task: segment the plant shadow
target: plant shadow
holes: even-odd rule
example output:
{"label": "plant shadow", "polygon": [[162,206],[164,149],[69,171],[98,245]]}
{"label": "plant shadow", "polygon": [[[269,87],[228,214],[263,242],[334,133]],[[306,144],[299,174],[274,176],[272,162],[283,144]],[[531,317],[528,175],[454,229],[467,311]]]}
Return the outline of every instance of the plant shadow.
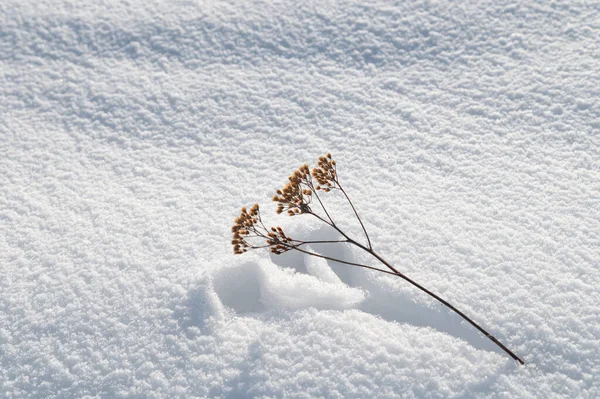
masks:
{"label": "plant shadow", "polygon": [[186,297],[180,302],[178,302],[174,305],[172,317],[176,320],[180,328],[188,334],[193,335],[205,335],[210,333],[213,328],[213,321],[223,318],[223,310],[222,299],[214,290],[212,279],[206,275],[200,277],[196,283],[194,288],[188,291]]}
{"label": "plant shadow", "polygon": [[[502,353],[500,348],[454,312],[403,280],[374,271],[329,260],[321,262],[319,271],[314,267],[315,257],[296,251],[290,251],[279,255],[270,254],[271,267],[279,266],[283,270],[295,270],[297,280],[313,279],[315,286],[320,280],[333,289],[345,289],[349,292],[329,295],[317,290],[309,291],[297,286],[276,287],[272,284],[282,284],[282,277],[273,275],[274,270],[270,270],[258,261],[249,260],[238,266],[221,268],[213,277],[214,289],[222,303],[239,314],[260,313],[279,306],[285,301],[295,308],[308,307],[312,306],[321,309],[343,309],[354,308],[377,316],[391,322],[406,323],[416,326],[430,328],[463,340],[475,348],[493,352]],[[361,263],[383,268],[359,252],[355,252],[347,243],[338,244],[312,244],[305,249],[324,256],[350,262]],[[314,230],[294,232],[294,236],[303,232],[303,239],[311,241],[332,240],[340,240],[339,234],[327,225]],[[321,297],[302,298],[311,295]],[[364,293],[359,299],[358,291]],[[189,299],[194,302],[194,294]]]}
{"label": "plant shadow", "polygon": [[[466,341],[475,348],[502,353],[497,346],[457,314],[408,283],[402,280],[406,287],[398,288],[398,284],[392,280],[396,277],[381,274],[370,270],[333,261],[327,259],[327,264],[343,283],[351,287],[359,288],[368,293],[366,297],[358,307],[362,311],[378,316],[388,321],[402,323],[407,323],[415,326],[428,327]],[[313,244],[311,249],[315,252],[328,257],[356,263],[362,263],[380,268],[382,265],[357,257],[348,244]],[[329,227],[325,226],[311,232],[310,240],[340,240],[339,234]],[[283,262],[277,264],[284,266]]]}

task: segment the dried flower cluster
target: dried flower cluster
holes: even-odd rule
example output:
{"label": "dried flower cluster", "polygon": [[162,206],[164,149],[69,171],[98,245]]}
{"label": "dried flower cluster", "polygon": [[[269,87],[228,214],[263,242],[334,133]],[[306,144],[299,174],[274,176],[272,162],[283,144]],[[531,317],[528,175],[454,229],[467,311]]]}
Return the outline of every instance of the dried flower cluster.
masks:
{"label": "dried flower cluster", "polygon": [[322,190],[326,192],[337,187],[336,161],[332,159],[331,153],[327,153],[326,156],[319,156],[318,167],[312,170],[312,175],[315,179],[319,185],[314,188],[317,190]]}
{"label": "dried flower cluster", "polygon": [[[280,254],[294,248],[295,243],[293,239],[285,235],[281,227],[272,227],[269,232],[262,222],[258,204],[254,204],[249,210],[243,206],[240,216],[236,218],[232,228],[233,238],[232,242],[234,254],[241,254],[247,252],[248,249],[271,247],[271,253]],[[265,239],[267,245],[261,245],[257,246],[250,241],[251,238]]]}
{"label": "dried flower cluster", "polygon": [[281,227],[272,227],[270,232],[268,234],[267,245],[271,246],[270,251],[275,254],[280,254],[290,250],[294,248],[294,240],[291,238],[285,235]]}
{"label": "dried flower cluster", "polygon": [[[312,210],[310,205],[317,189],[327,192],[334,188],[341,188],[337,180],[336,163],[332,158],[332,154],[328,153],[318,159],[318,167],[314,168],[311,173],[309,166],[305,164],[296,170],[289,176],[287,184],[281,189],[277,190],[272,200],[277,203],[277,214],[287,211],[288,216],[303,214],[311,214],[321,218]],[[271,253],[280,254],[300,246],[300,242],[285,235],[281,227],[272,227],[268,230],[262,222],[258,204],[254,204],[250,209],[242,208],[240,216],[235,219],[235,223],[232,228],[233,238],[232,242],[234,254],[241,254],[250,249],[257,248],[270,247]],[[266,240],[266,245],[256,245],[251,242],[251,238],[260,238]],[[319,184],[316,188],[313,183],[313,176]],[[323,211],[327,212],[323,206]]]}
{"label": "dried flower cluster", "polygon": [[310,212],[311,210],[309,205],[312,199],[312,184],[310,177],[309,166],[305,163],[289,177],[289,182],[281,190],[277,190],[275,195],[272,199],[273,201],[278,203],[277,212],[279,214],[286,210],[287,210],[288,215],[293,216],[298,214]]}
{"label": "dried flower cluster", "polygon": [[241,210],[240,216],[235,219],[232,229],[233,237],[232,244],[234,247],[234,254],[241,254],[247,251],[247,248],[254,247],[248,242],[246,240],[252,233],[257,234],[256,227],[255,227],[260,218],[259,211],[259,204],[254,204],[248,211],[244,206]]}

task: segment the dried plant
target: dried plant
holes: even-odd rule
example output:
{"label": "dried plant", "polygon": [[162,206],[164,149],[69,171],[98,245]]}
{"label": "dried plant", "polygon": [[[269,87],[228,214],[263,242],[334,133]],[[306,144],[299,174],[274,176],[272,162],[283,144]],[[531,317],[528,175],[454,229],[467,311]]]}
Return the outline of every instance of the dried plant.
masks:
{"label": "dried plant", "polygon": [[[339,181],[335,161],[329,153],[319,158],[317,166],[310,171],[308,165],[304,164],[291,175],[287,184],[281,189],[277,190],[272,200],[278,204],[276,210],[278,214],[285,212],[290,216],[303,215],[310,215],[336,230],[344,238],[340,240],[308,241],[294,239],[286,235],[280,226],[267,228],[262,221],[258,204],[253,205],[250,209],[242,208],[240,216],[236,218],[232,228],[233,238],[232,242],[234,254],[242,254],[249,249],[270,248],[271,253],[278,254],[294,250],[310,255],[352,266],[365,268],[393,275],[403,279],[432,297],[456,313],[473,326],[520,364],[524,364],[523,360],[516,355],[498,340],[470,318],[448,302],[400,272],[373,250],[370,238],[361,219],[349,197]],[[367,242],[366,246],[347,235],[333,220],[317,192],[327,193],[331,191],[340,191],[349,204],[361,226]],[[385,266],[387,270],[368,265],[350,262],[326,256],[305,249],[305,244],[324,244],[346,243],[353,245],[367,252]],[[313,208],[315,201],[323,214],[316,212]]]}

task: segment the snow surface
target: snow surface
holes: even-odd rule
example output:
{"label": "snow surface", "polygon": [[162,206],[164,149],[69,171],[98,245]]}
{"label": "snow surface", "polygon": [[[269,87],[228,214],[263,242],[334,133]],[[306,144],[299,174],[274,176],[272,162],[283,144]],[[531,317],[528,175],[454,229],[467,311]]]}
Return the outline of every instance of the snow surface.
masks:
{"label": "snow surface", "polygon": [[[63,1],[2,0],[0,8],[0,398],[101,397],[290,397],[438,397],[599,398],[600,388],[600,12],[597,3],[580,1],[461,2],[357,0],[343,1]],[[269,199],[293,169],[331,150],[337,160],[341,177],[365,222],[377,250],[395,266],[475,318],[528,363],[522,368],[456,317],[398,278],[293,254],[272,257],[265,251],[232,256],[230,227],[241,206],[260,202],[267,218],[300,238],[336,238],[312,219],[275,217]],[[312,249],[354,261],[371,262],[365,254],[344,246],[324,247]],[[336,206],[335,218],[358,238],[361,230],[347,208]]]}

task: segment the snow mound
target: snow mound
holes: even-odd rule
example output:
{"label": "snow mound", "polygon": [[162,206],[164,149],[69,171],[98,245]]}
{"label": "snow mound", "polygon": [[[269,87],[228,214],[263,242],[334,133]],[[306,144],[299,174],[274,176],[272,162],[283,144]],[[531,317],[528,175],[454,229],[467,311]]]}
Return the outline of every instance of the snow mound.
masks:
{"label": "snow mound", "polygon": [[245,262],[237,266],[220,268],[214,275],[215,290],[224,304],[232,308],[238,313],[253,312],[259,312],[272,309],[304,309],[312,307],[318,309],[336,309],[340,310],[356,307],[364,298],[364,294],[361,290],[347,286],[339,282],[327,282],[310,275],[299,273],[289,268],[284,269],[267,260],[260,260],[255,262]]}
{"label": "snow mound", "polygon": [[[269,1],[59,0],[2,0],[0,8],[0,398],[125,397],[251,397],[600,398],[600,201],[599,7],[592,2],[554,1],[434,2],[422,0]],[[296,253],[231,255],[231,224],[240,207],[259,202],[266,218],[297,238],[336,239],[336,234],[303,217],[277,217],[268,203],[294,169],[328,151],[335,156],[343,183],[364,221],[377,251],[400,270],[451,302],[499,338],[528,363],[521,368],[460,319],[398,278]],[[369,256],[346,245],[310,245],[317,254],[377,266]],[[355,238],[363,232],[343,200],[331,194],[332,218]]]}

